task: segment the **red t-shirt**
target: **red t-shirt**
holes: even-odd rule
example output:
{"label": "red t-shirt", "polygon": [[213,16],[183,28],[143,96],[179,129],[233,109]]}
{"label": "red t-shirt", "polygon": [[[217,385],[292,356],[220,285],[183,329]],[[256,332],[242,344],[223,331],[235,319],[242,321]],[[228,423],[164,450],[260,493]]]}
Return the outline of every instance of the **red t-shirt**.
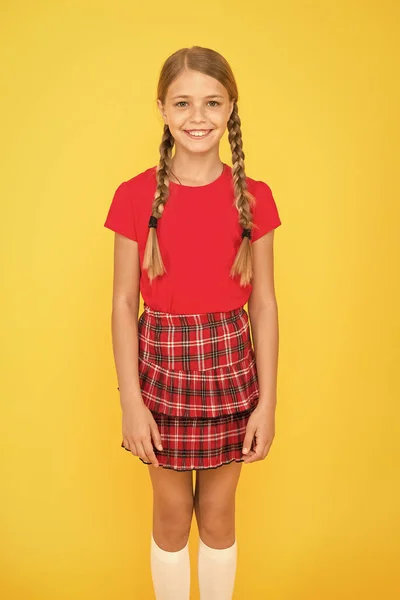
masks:
{"label": "red t-shirt", "polygon": [[[232,310],[245,305],[250,296],[252,285],[240,286],[240,276],[230,277],[230,271],[242,239],[242,229],[239,223],[237,210],[235,206],[231,167],[224,163],[223,173],[208,185],[188,186],[170,182],[170,193],[157,227],[158,242],[166,272],[151,283],[145,270],[141,269],[140,282],[140,291],[145,303],[155,310],[176,314],[191,314]],[[156,185],[156,167],[154,166],[120,184],[114,194],[104,226],[137,242],[141,268],[148,234],[148,226]],[[270,188],[266,183],[247,177],[248,188],[257,200],[253,210],[253,222],[257,227],[252,230],[252,243],[282,223]]]}

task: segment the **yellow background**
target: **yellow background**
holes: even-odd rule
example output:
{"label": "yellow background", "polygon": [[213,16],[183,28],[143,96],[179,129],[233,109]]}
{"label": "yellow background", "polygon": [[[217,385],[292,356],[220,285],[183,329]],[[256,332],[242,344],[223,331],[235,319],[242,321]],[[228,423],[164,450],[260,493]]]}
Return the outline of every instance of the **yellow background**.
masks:
{"label": "yellow background", "polygon": [[[2,193],[3,309],[1,455],[1,596],[7,600],[152,599],[149,553],[151,518],[151,487],[146,466],[120,447],[120,409],[111,347],[112,233],[102,227],[113,193],[120,182],[157,163],[162,124],[154,103],[157,79],[163,60],[178,48],[195,44],[212,47],[225,55],[237,76],[247,174],[270,183],[284,223],[276,235],[276,285],[280,316],[280,362],[276,436],[266,461],[244,467],[237,495],[238,565],[235,600],[398,599],[399,503],[399,290],[398,49],[399,5],[396,1],[276,2],[241,2],[234,0],[213,3],[20,1],[2,3]],[[197,533],[195,520],[191,537],[193,598],[197,599],[196,565]],[[230,163],[229,148],[224,137],[220,157]]]}

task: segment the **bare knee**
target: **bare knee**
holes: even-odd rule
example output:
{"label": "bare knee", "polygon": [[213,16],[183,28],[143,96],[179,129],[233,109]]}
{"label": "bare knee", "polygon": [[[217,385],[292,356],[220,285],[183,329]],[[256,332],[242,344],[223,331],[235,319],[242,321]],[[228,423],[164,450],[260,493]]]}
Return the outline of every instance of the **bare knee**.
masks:
{"label": "bare knee", "polygon": [[163,549],[169,551],[177,551],[183,548],[187,543],[190,532],[194,506],[193,493],[190,474],[178,474],[167,472],[156,472],[151,470],[153,485],[153,533],[156,543]]}
{"label": "bare knee", "polygon": [[171,551],[175,551],[179,550],[185,546],[189,537],[193,512],[193,500],[190,502],[185,499],[174,498],[174,499],[155,501],[153,508],[153,530],[155,540],[159,546],[165,550]]}
{"label": "bare knee", "polygon": [[225,548],[233,544],[235,540],[235,500],[234,496],[223,499],[210,497],[202,499],[201,494],[196,499],[195,506],[197,522],[201,539],[207,544],[215,548]]}

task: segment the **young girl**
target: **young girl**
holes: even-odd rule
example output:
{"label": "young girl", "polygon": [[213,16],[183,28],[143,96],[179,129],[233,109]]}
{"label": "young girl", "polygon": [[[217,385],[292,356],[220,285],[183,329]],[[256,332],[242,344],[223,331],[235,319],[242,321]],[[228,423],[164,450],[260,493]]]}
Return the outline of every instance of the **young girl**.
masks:
{"label": "young girl", "polygon": [[[179,50],[166,59],[158,81],[157,104],[164,122],[159,164],[137,174],[117,187],[104,225],[115,232],[112,325],[113,346],[122,411],[122,446],[148,466],[153,492],[153,518],[150,555],[152,579],[157,600],[189,600],[190,574],[188,539],[194,510],[199,530],[198,572],[201,600],[227,600],[232,598],[237,560],[235,525],[235,494],[242,466],[265,458],[274,439],[278,347],[278,323],[273,271],[273,231],[281,222],[268,184],[245,175],[236,81],[228,63],[217,51],[196,46]],[[227,128],[233,167],[226,165],[219,157],[219,143]],[[138,320],[139,291],[144,299],[144,310]],[[192,473],[196,471],[194,494]]]}

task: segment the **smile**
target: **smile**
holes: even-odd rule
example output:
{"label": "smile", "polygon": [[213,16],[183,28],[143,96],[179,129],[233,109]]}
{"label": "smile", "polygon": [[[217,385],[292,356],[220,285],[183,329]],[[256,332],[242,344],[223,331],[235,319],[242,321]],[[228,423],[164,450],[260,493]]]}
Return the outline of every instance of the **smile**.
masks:
{"label": "smile", "polygon": [[191,130],[193,131],[184,130],[186,134],[192,138],[202,138],[207,137],[212,130]]}

